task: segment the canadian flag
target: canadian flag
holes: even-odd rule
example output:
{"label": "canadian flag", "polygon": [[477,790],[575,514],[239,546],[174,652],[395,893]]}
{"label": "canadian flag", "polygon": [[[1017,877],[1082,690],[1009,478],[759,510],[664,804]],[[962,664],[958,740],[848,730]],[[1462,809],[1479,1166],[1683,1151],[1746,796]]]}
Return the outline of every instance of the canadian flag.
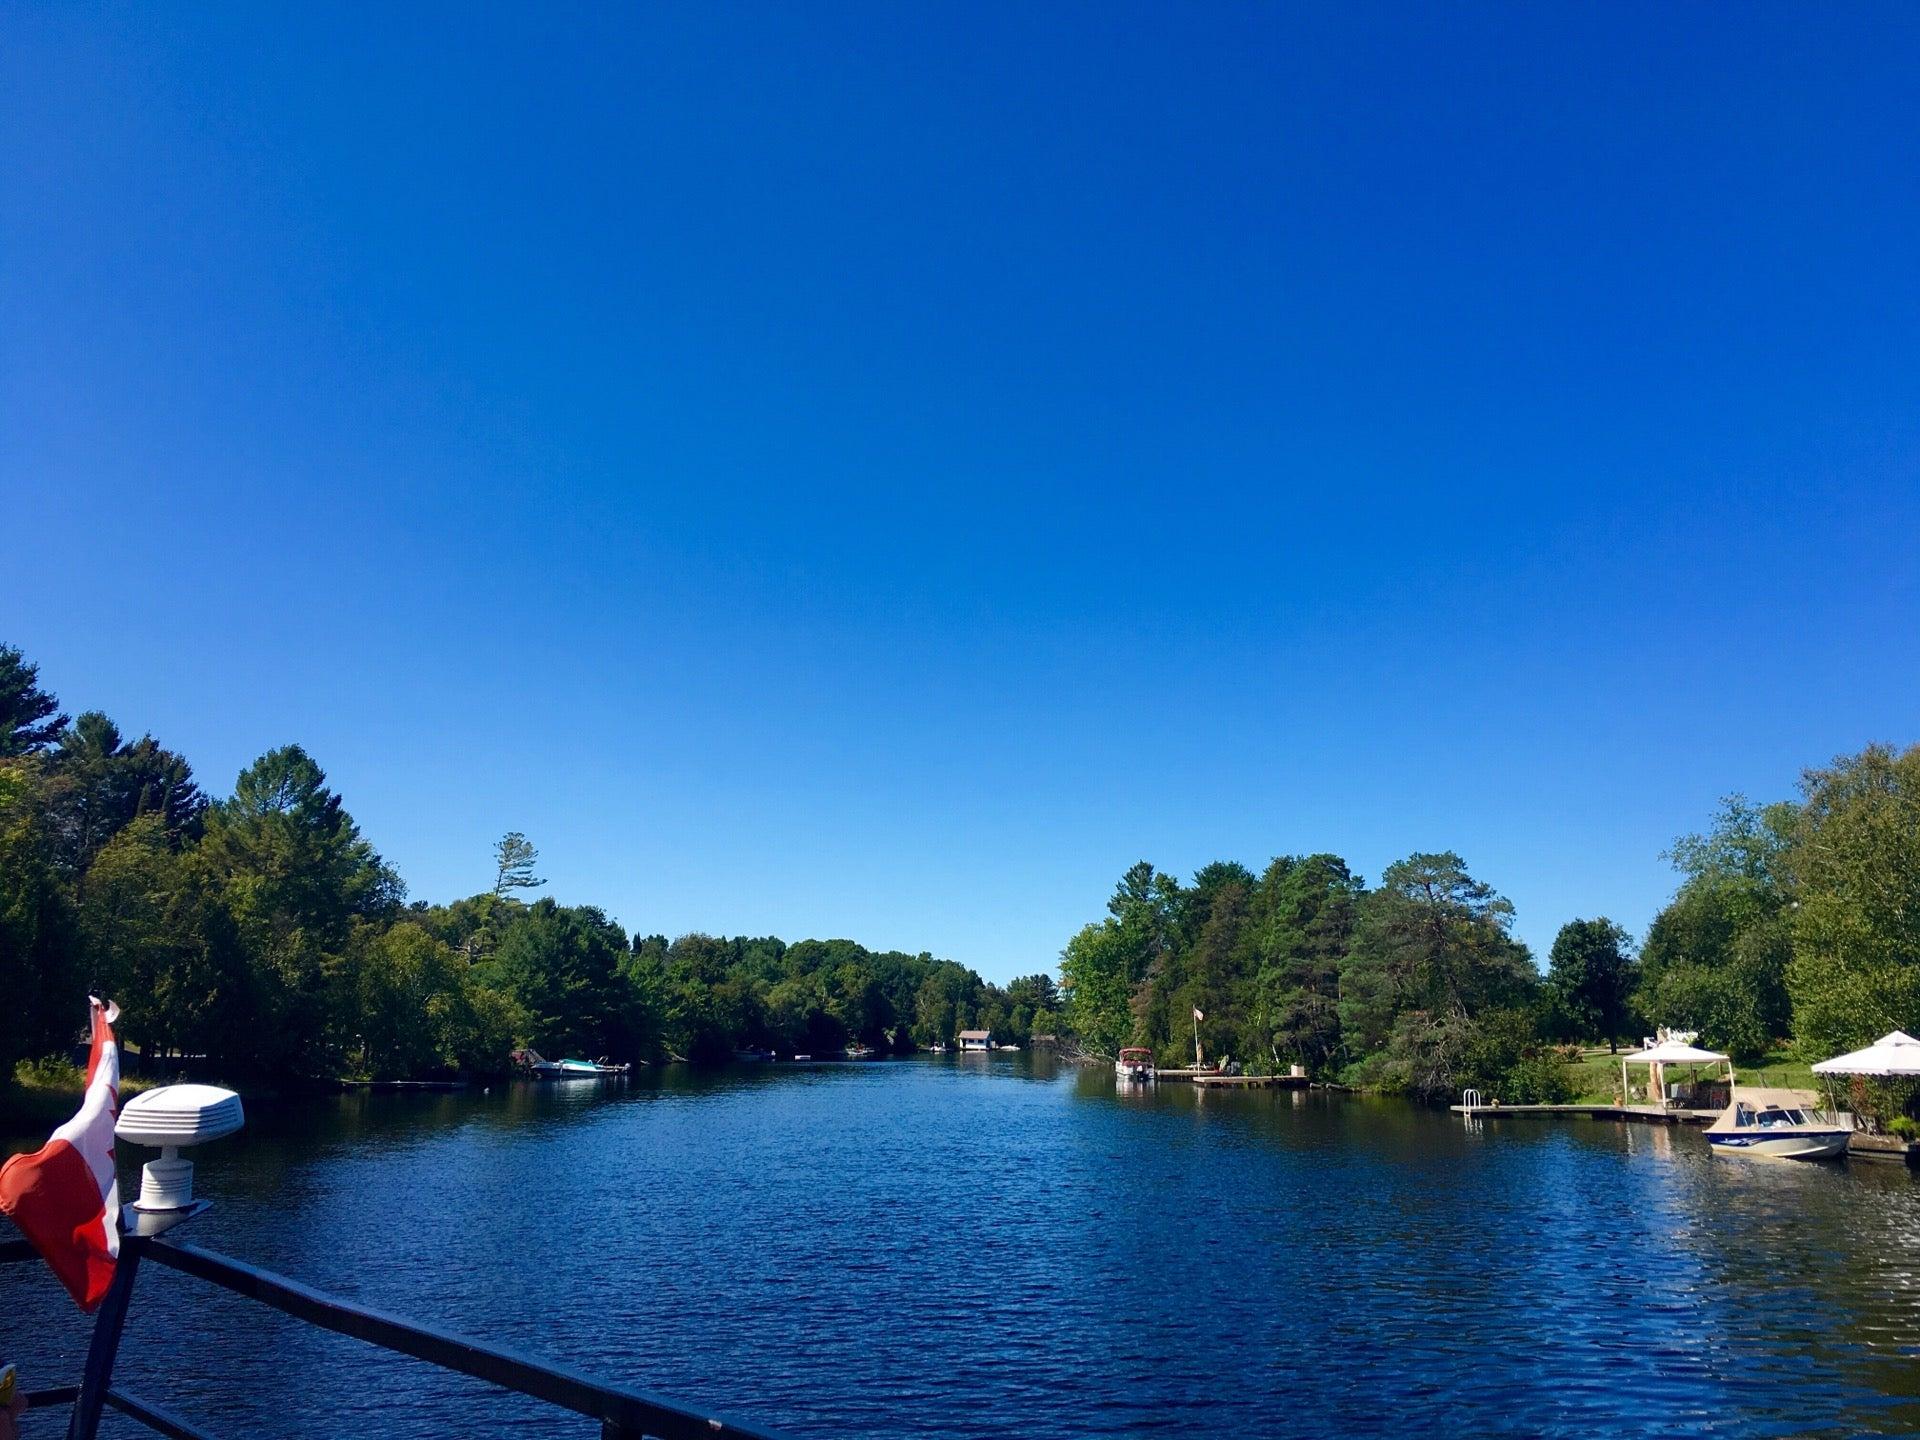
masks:
{"label": "canadian flag", "polygon": [[117,1007],[90,996],[91,1040],[85,1096],[78,1114],[54,1131],[47,1145],[29,1155],[15,1155],[0,1167],[0,1213],[8,1214],[46,1261],[83,1311],[93,1312],[105,1296],[113,1278],[119,1252],[119,1208],[114,1150],[120,1051],[111,1026],[119,1018]]}

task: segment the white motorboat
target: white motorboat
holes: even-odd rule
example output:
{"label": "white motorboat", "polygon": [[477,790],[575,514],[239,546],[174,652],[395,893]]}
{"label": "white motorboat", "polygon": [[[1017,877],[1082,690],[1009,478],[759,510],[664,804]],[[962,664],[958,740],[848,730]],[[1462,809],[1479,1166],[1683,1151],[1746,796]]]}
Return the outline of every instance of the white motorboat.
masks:
{"label": "white motorboat", "polygon": [[1819,1159],[1840,1157],[1846,1153],[1852,1131],[1851,1117],[1830,1115],[1816,1108],[1814,1100],[1805,1092],[1783,1089],[1736,1088],[1731,1103],[1705,1133],[1713,1154],[1776,1159]]}
{"label": "white motorboat", "polygon": [[1152,1051],[1144,1047],[1127,1047],[1121,1049],[1115,1063],[1116,1082],[1129,1084],[1154,1083],[1156,1076]]}
{"label": "white motorboat", "polygon": [[612,1065],[603,1057],[598,1062],[570,1058],[554,1061],[547,1060],[530,1047],[512,1052],[512,1062],[524,1072],[537,1079],[548,1080],[617,1076],[629,1073],[631,1066],[627,1064]]}
{"label": "white motorboat", "polygon": [[589,1078],[601,1078],[626,1075],[630,1070],[630,1064],[610,1064],[604,1057],[596,1062],[570,1058],[555,1062],[549,1062],[548,1078],[566,1079]]}

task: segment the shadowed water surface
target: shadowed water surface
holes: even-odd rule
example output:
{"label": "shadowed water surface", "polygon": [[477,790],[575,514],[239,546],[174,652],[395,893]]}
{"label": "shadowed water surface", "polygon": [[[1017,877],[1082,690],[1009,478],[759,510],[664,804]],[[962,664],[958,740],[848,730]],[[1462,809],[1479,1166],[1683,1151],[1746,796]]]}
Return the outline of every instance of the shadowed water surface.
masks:
{"label": "shadowed water surface", "polygon": [[[999,1056],[659,1075],[612,1086],[497,1087],[490,1095],[369,1096],[257,1109],[245,1134],[203,1152],[196,1183],[218,1208],[192,1226],[196,1242],[344,1295],[799,1434],[1320,1436],[1333,1433],[1790,1436],[1920,1432],[1920,1193],[1905,1172],[1872,1167],[1766,1165],[1710,1158],[1697,1132],[1515,1118],[1480,1127],[1403,1105],[1281,1092],[1202,1094],[1183,1084],[1116,1096],[1109,1074]],[[589,1435],[591,1424],[287,1321],[157,1267],[143,1272],[118,1378],[223,1436]],[[36,1266],[0,1269],[0,1335],[30,1386],[77,1377],[85,1326]],[[141,1154],[121,1153],[128,1194]]]}

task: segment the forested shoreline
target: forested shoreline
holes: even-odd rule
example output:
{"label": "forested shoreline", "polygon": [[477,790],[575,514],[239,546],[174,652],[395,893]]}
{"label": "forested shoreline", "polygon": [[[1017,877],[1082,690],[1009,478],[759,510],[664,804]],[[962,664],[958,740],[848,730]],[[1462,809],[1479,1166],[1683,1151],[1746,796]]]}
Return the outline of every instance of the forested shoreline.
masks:
{"label": "forested shoreline", "polygon": [[1069,939],[1058,969],[995,986],[955,961],[828,940],[630,933],[598,908],[539,897],[538,851],[516,832],[495,845],[492,888],[446,904],[417,901],[355,823],[318,764],[296,744],[263,753],[218,800],[203,793],[187,760],[147,734],[131,740],[101,712],[66,715],[22,652],[0,645],[0,984],[11,1020],[0,1036],[0,1083],[23,1061],[67,1049],[91,988],[122,1003],[122,1035],[145,1052],[191,1056],[194,1070],[240,1083],[484,1076],[502,1073],[515,1046],[622,1060],[723,1060],[744,1047],[823,1055],[853,1043],[906,1052],[977,1026],[1016,1043],[1057,1032],[1096,1055],[1141,1042],[1171,1058],[1190,1053],[1195,1011],[1209,1056],[1431,1100],[1472,1084],[1511,1102],[1567,1098],[1569,1046],[1636,1039],[1656,1024],[1689,1029],[1741,1059],[1832,1054],[1895,1028],[1920,1028],[1920,748],[1873,747],[1804,774],[1799,799],[1758,806],[1737,798],[1669,853],[1680,883],[1640,941],[1605,916],[1568,921],[1542,965],[1511,933],[1513,906],[1453,852],[1412,853],[1369,884],[1334,854],[1277,857],[1261,870],[1219,861],[1183,883],[1142,861],[1121,876],[1102,917]]}
{"label": "forested shoreline", "polygon": [[1571,1099],[1568,1062],[1578,1045],[1637,1038],[1658,1026],[1689,1030],[1745,1062],[1787,1055],[1809,1060],[1842,1052],[1894,1029],[1920,1027],[1920,748],[1873,747],[1804,773],[1799,799],[1760,806],[1729,798],[1704,832],[1679,838],[1668,855],[1681,881],[1638,945],[1625,928],[1604,917],[1572,920],[1560,929],[1544,970],[1510,931],[1513,907],[1451,852],[1413,854],[1389,867],[1371,888],[1334,854],[1278,857],[1259,874],[1234,861],[1207,865],[1185,885],[1143,861],[1121,876],[1103,918],[1077,932],[1061,957],[1064,1021],[1092,1051],[1111,1053],[1124,1043],[1146,1044],[1167,1055],[1191,1054],[1194,1011],[1209,1050],[1263,1070],[1301,1063],[1315,1076],[1433,1100],[1472,1086],[1513,1103]]}
{"label": "forested shoreline", "polygon": [[187,1055],[195,1072],[239,1082],[296,1085],[345,1077],[391,1079],[502,1074],[515,1046],[622,1060],[722,1060],[742,1046],[827,1054],[855,1041],[885,1052],[951,1038],[960,1028],[989,1027],[1017,1044],[1056,1026],[1054,978],[1044,973],[993,986],[965,966],[927,954],[871,950],[853,941],[629,933],[598,908],[538,898],[537,851],[512,832],[494,847],[492,889],[446,904],[408,900],[402,879],[362,834],[317,762],[296,744],[268,751],[238,776],[228,798],[206,796],[186,759],[148,735],[132,740],[99,711],[68,718],[21,651],[0,645],[0,986],[10,1019],[0,1034],[0,1086],[12,1079],[18,1061],[67,1052],[84,1018],[88,990],[119,1001],[122,1038],[147,1053]]}

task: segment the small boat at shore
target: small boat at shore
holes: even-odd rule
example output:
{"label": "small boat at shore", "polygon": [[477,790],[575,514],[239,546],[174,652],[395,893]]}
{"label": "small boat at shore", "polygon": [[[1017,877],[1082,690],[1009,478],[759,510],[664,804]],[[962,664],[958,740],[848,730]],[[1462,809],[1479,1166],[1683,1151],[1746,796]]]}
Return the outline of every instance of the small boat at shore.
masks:
{"label": "small boat at shore", "polygon": [[569,1079],[578,1078],[600,1078],[627,1075],[631,1067],[627,1064],[609,1064],[604,1058],[598,1061],[590,1061],[570,1058],[555,1062],[557,1073],[553,1078]]}
{"label": "small boat at shore", "polygon": [[513,1052],[512,1062],[525,1073],[536,1079],[549,1080],[619,1076],[628,1074],[632,1067],[628,1064],[611,1065],[604,1057],[597,1061],[568,1058],[556,1061],[548,1060],[529,1048]]}
{"label": "small boat at shore", "polygon": [[873,1048],[860,1042],[856,1042],[845,1047],[843,1054],[845,1058],[850,1059],[862,1060],[871,1058],[875,1053]]}
{"label": "small boat at shore", "polygon": [[1144,1047],[1127,1047],[1121,1049],[1115,1063],[1116,1082],[1126,1084],[1152,1083],[1157,1079],[1152,1051]]}
{"label": "small boat at shore", "polygon": [[1760,1158],[1803,1160],[1835,1158],[1846,1154],[1852,1133],[1850,1117],[1835,1117],[1818,1110],[1809,1096],[1800,1091],[1771,1089],[1736,1089],[1731,1103],[1704,1133],[1714,1154]]}

